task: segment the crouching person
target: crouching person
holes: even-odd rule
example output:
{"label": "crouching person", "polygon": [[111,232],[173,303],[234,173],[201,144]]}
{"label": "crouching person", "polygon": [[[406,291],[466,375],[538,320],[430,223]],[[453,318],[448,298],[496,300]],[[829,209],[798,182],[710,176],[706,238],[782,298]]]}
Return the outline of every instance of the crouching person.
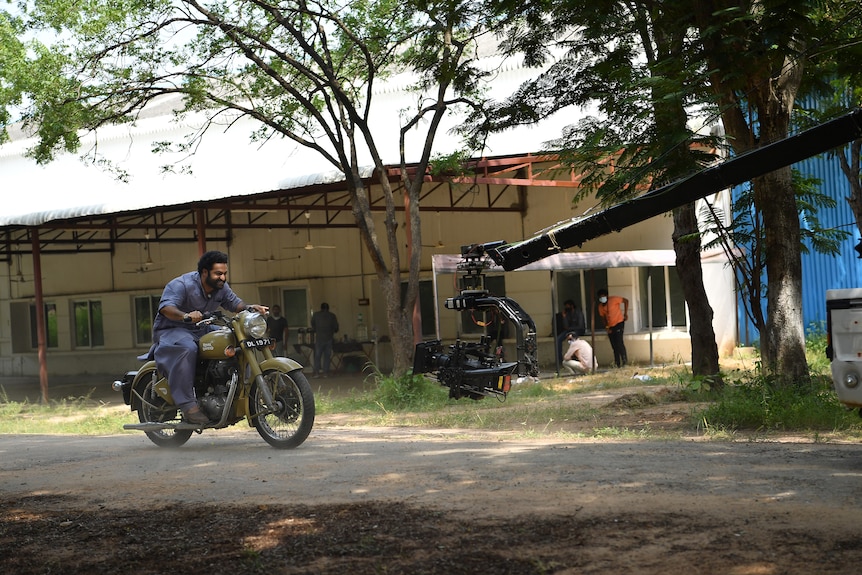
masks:
{"label": "crouching person", "polygon": [[563,357],[562,366],[572,375],[580,375],[589,373],[598,366],[591,346],[586,341],[581,339],[575,334],[570,332],[567,336],[568,348]]}

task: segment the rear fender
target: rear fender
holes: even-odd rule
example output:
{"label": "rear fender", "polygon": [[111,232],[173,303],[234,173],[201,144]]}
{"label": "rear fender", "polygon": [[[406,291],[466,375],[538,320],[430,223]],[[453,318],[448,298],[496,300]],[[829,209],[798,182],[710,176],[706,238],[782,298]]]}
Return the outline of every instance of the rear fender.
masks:
{"label": "rear fender", "polygon": [[[138,396],[143,393],[144,382],[143,381],[145,377],[148,377],[152,370],[157,370],[156,361],[152,360],[144,363],[139,369],[131,386],[132,391],[131,396],[131,410],[135,411],[141,407],[141,401]],[[174,404],[167,381],[166,376],[164,385],[160,385],[157,391],[169,404]]]}

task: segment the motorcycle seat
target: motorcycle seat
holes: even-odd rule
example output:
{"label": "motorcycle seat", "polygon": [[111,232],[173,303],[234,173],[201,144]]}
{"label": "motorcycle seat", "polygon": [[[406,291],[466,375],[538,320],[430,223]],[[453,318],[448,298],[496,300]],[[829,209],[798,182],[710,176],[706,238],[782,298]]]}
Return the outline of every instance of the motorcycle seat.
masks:
{"label": "motorcycle seat", "polygon": [[154,359],[155,344],[152,344],[148,351],[144,354],[137,356],[137,359],[142,362],[150,361]]}

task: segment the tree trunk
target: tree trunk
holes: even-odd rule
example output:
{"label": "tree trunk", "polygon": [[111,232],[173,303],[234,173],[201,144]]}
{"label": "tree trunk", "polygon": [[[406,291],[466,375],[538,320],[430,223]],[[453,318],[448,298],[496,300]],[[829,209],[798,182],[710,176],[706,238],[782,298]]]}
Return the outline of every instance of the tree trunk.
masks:
{"label": "tree trunk", "polygon": [[[720,372],[718,348],[712,323],[714,314],[708,300],[704,285],[700,253],[701,243],[699,239],[695,205],[691,203],[673,210],[674,229],[673,242],[676,258],[676,269],[689,310],[691,324],[690,335],[691,340],[692,372],[694,376],[717,376]],[[721,379],[716,377],[713,385],[721,385]]]}
{"label": "tree trunk", "polygon": [[[691,203],[673,210],[674,231],[672,237],[676,260],[676,271],[680,279],[691,320],[690,338],[693,376],[714,376],[714,385],[721,385],[718,349],[712,323],[713,313],[704,288],[700,252],[701,245],[697,221],[695,204]],[[668,91],[660,87],[664,83],[656,82],[652,89],[653,106],[659,141],[668,152],[669,163],[664,177],[677,179],[699,168],[691,153],[692,140],[687,126],[688,118],[685,99],[681,93]],[[665,73],[680,79],[685,77],[682,55],[686,48],[685,33],[678,25],[679,14],[674,10],[663,11],[657,10],[652,13],[654,36],[656,47],[652,73],[657,78],[662,78]],[[644,45],[650,45],[645,36]]]}
{"label": "tree trunk", "polygon": [[409,316],[401,305],[401,291],[400,284],[392,285],[391,276],[387,282],[388,287],[384,292],[387,309],[387,315],[393,360],[393,375],[398,376],[407,372],[412,365],[413,336],[412,331],[412,309]]}
{"label": "tree trunk", "polygon": [[[805,51],[798,30],[788,29],[780,41],[786,42],[769,51],[763,51],[763,43],[779,36],[749,35],[759,29],[727,10],[731,2],[700,0],[692,3],[692,13],[699,29],[710,72],[709,80],[721,109],[721,115],[730,145],[739,154],[785,138],[788,133],[791,112],[803,75],[803,59],[797,56]],[[797,383],[808,379],[802,312],[802,276],[799,220],[790,167],[772,172],[754,181],[754,201],[763,218],[767,277],[767,308],[766,329],[760,332],[763,368],[787,383]],[[751,18],[764,17],[749,5]],[[777,56],[779,49],[784,50],[785,57]]]}
{"label": "tree trunk", "polygon": [[846,154],[843,149],[838,155],[840,166],[848,182],[850,189],[850,194],[846,199],[854,215],[857,228],[862,234],[862,171],[860,171],[860,153],[862,153],[862,140],[854,140],[849,147],[849,154]]}
{"label": "tree trunk", "polygon": [[[806,381],[809,375],[805,347],[802,298],[801,236],[798,209],[792,179],[792,170],[789,166],[766,174],[754,181],[754,200],[762,215],[765,240],[765,257],[767,273],[767,308],[766,331],[761,333],[763,364],[769,372],[792,384]],[[763,103],[759,108],[761,145],[787,137],[794,90],[780,91],[774,84],[767,94],[763,94]]]}
{"label": "tree trunk", "polygon": [[806,380],[808,376],[802,309],[802,268],[801,264],[799,218],[791,181],[791,168],[785,168],[766,175],[755,184],[755,199],[761,204],[765,233],[767,272],[767,306],[766,329],[761,335],[763,364],[770,373],[780,376],[792,384]]}
{"label": "tree trunk", "polygon": [[[398,233],[398,224],[393,191],[388,178],[381,177],[380,184],[384,192],[386,211],[384,221],[386,247],[389,258],[385,257],[373,220],[367,193],[358,174],[352,171],[352,202],[353,214],[363,241],[373,263],[383,296],[393,360],[392,374],[399,377],[412,367],[413,341],[412,317],[414,302],[418,291],[419,255],[414,250],[409,259],[409,265],[407,298],[402,301],[401,282],[402,278],[399,244],[403,241]],[[408,224],[411,228],[411,241],[421,242],[421,232],[418,214],[418,202],[414,201],[407,206]]]}

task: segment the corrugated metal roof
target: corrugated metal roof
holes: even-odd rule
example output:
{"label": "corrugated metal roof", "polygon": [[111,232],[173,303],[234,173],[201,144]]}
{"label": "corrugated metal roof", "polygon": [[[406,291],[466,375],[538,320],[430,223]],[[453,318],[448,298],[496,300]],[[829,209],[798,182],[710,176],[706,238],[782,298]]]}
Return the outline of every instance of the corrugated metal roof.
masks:
{"label": "corrugated metal roof", "polygon": [[[22,199],[0,205],[0,226],[19,225],[38,225],[53,220],[114,213],[255,194],[344,181],[343,175],[319,153],[288,140],[274,138],[262,145],[251,143],[251,135],[258,126],[248,119],[231,122],[230,129],[209,128],[193,153],[153,154],[150,149],[158,142],[182,142],[186,133],[200,129],[204,122],[204,116],[191,116],[181,125],[176,124],[170,111],[175,107],[171,102],[160,102],[156,107],[163,113],[142,117],[137,123],[100,129],[97,139],[89,135],[82,142],[81,151],[96,150],[100,157],[127,171],[130,177],[127,183],[120,182],[98,165],[86,165],[76,155],[62,154],[47,166],[39,166],[23,155],[35,142],[31,140],[20,140],[0,146],[0,171],[4,196]],[[374,104],[376,112],[370,121],[383,162],[394,165],[400,162],[399,135],[399,111],[415,107],[415,94],[405,89],[411,83],[402,75],[393,77],[375,90]],[[490,138],[485,153],[497,156],[540,151],[544,142],[558,136],[560,126],[575,122],[578,117],[569,112],[538,125],[519,128]],[[487,58],[487,64],[495,70],[489,96],[505,97],[524,81],[539,72],[519,65],[501,66],[499,58]],[[459,120],[448,116],[435,138],[435,149],[448,153],[462,146],[452,130]],[[413,131],[406,144],[405,152],[408,163],[416,161],[424,143],[424,133]],[[161,165],[172,163],[193,170],[193,174],[164,172]],[[368,165],[363,175],[372,174],[370,156],[359,150],[360,162]]]}
{"label": "corrugated metal roof", "polygon": [[862,287],[862,262],[858,258],[854,247],[860,240],[859,231],[855,224],[855,219],[845,197],[850,195],[849,183],[841,170],[837,159],[824,157],[806,161],[797,166],[803,172],[818,178],[822,181],[821,190],[824,194],[836,200],[837,204],[834,209],[822,210],[817,214],[822,227],[829,228],[838,228],[851,232],[850,237],[841,243],[839,256],[833,256],[812,251],[802,256],[803,274],[803,314],[806,328],[826,322],[825,294],[827,290]]}
{"label": "corrugated metal roof", "polygon": [[[794,165],[801,173],[821,179],[821,192],[837,201],[836,208],[822,209],[816,214],[822,227],[844,229],[851,232],[850,237],[841,243],[839,255],[822,254],[812,250],[802,256],[803,283],[802,292],[803,321],[806,329],[817,328],[826,324],[825,294],[827,290],[862,287],[862,260],[858,259],[854,248],[861,238],[846,198],[849,194],[849,184],[840,169],[837,159],[822,156],[809,159]],[[740,343],[750,344],[760,337],[745,315],[740,302],[739,309]],[[765,309],[766,301],[762,303]]]}
{"label": "corrugated metal roof", "polygon": [[[285,140],[268,142],[264,147],[249,143],[254,124],[242,121],[227,131],[213,131],[206,135],[193,156],[183,153],[155,154],[150,150],[157,142],[167,140],[179,142],[192,127],[188,124],[176,126],[169,115],[142,121],[133,126],[115,126],[100,132],[99,139],[89,138],[83,142],[82,150],[95,149],[103,160],[128,173],[128,181],[119,180],[114,173],[93,162],[87,163],[76,155],[64,154],[46,166],[39,166],[22,154],[34,141],[22,140],[0,147],[0,171],[3,175],[4,196],[22,199],[5,203],[0,209],[0,225],[37,225],[53,220],[121,212],[255,194],[306,185],[337,182],[344,177],[318,154]],[[166,171],[162,166],[175,163],[174,172]],[[301,172],[293,176],[294,166],[301,167]]]}

